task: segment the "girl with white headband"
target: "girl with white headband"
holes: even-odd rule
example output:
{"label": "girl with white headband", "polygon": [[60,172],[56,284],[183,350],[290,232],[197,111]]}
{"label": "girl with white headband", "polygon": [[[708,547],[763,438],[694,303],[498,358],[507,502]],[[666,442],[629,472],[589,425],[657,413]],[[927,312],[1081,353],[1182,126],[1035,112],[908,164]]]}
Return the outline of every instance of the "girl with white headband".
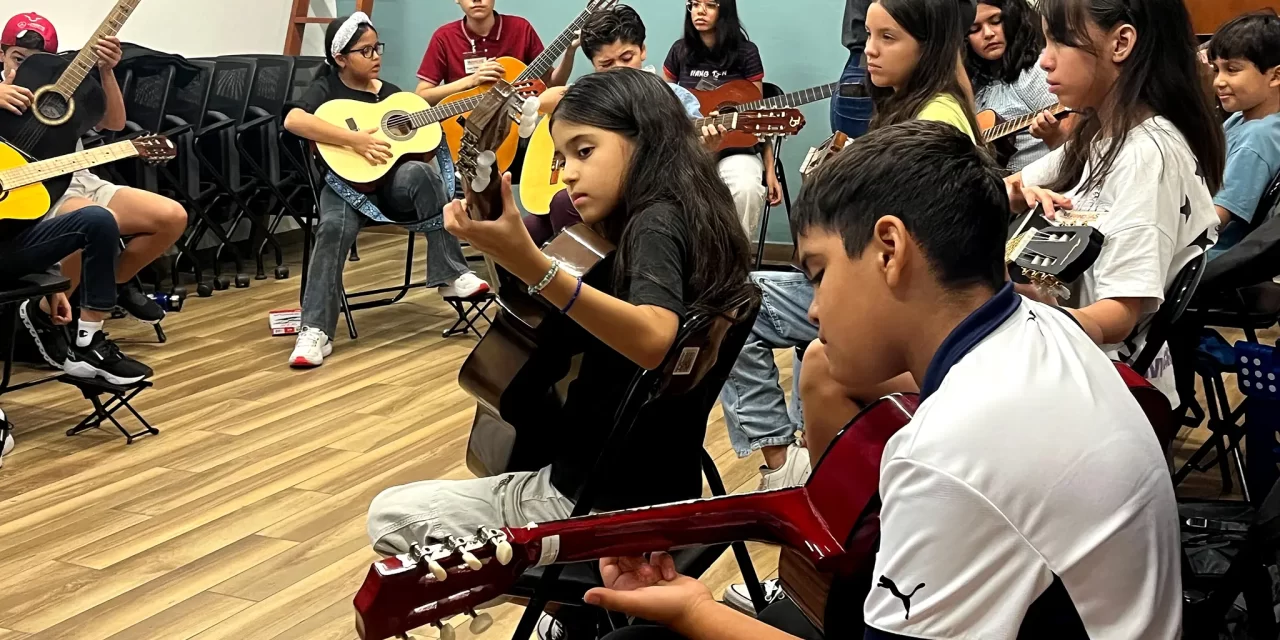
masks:
{"label": "girl with white headband", "polygon": [[[487,292],[490,286],[469,270],[458,241],[443,229],[442,210],[448,199],[445,180],[438,164],[403,158],[367,200],[330,171],[320,195],[319,218],[302,306],[302,328],[289,361],[294,368],[318,367],[331,352],[337,325],[342,271],[361,226],[371,218],[395,222],[425,233],[428,245],[427,286],[438,287],[442,296],[467,298]],[[368,16],[359,12],[330,23],[325,36],[326,57],[331,70],[311,85],[297,106],[286,115],[285,128],[296,135],[317,142],[348,147],[373,164],[384,164],[392,158],[389,145],[373,135],[378,130],[352,131],[329,123],[312,114],[324,103],[341,98],[376,104],[402,89],[379,78],[384,46]]]}

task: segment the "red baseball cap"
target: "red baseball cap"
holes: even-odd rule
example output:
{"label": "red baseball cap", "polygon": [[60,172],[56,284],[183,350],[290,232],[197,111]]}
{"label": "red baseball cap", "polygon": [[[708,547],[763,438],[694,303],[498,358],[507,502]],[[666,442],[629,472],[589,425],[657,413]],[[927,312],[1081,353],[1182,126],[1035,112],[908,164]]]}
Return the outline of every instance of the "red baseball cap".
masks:
{"label": "red baseball cap", "polygon": [[19,37],[30,31],[35,32],[43,38],[45,51],[51,53],[57,53],[58,42],[56,29],[49,20],[35,13],[21,13],[10,18],[0,35],[0,45],[12,46],[17,44]]}

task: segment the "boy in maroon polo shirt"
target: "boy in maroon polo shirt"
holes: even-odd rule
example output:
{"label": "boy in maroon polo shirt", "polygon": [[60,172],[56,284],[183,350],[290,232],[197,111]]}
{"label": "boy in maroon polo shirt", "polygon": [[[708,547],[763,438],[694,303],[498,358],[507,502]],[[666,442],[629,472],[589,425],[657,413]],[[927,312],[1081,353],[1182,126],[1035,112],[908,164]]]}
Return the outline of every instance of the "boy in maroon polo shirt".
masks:
{"label": "boy in maroon polo shirt", "polygon": [[[418,73],[419,83],[415,92],[433,106],[448,96],[502,79],[504,70],[495,60],[501,57],[512,57],[529,65],[544,49],[543,43],[530,23],[519,16],[497,14],[494,10],[495,0],[454,0],[464,11],[465,16],[461,21],[447,23],[436,30],[428,47]],[[563,62],[544,79],[548,86],[563,86],[570,77],[577,45],[576,40],[566,52]]]}

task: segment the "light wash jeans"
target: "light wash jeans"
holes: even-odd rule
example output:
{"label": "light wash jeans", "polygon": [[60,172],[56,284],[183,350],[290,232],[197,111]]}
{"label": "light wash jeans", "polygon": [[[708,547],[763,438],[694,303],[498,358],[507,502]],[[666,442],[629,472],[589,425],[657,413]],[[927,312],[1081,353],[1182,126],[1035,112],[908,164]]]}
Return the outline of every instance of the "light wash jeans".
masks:
{"label": "light wash jeans", "polygon": [[[342,289],[342,274],[350,250],[360,229],[368,220],[326,185],[320,193],[319,221],[315,229],[315,244],[312,250],[306,289],[302,303],[302,326],[320,329],[332,339],[336,331]],[[442,216],[444,206],[447,202],[443,180],[436,165],[419,162],[407,162],[397,168],[393,178],[377,193],[379,207],[385,211],[416,211],[420,219]],[[424,232],[427,239],[427,287],[434,287],[446,284],[469,270],[458,240],[440,227]]]}
{"label": "light wash jeans", "polygon": [[755,272],[750,279],[762,290],[762,305],[751,332],[721,392],[721,399],[730,442],[739,457],[745,457],[762,447],[790,445],[794,440],[794,433],[804,425],[799,393],[800,361],[796,361],[793,373],[793,401],[789,410],[779,382],[779,373],[774,358],[774,349],[805,347],[817,338],[817,327],[808,321],[808,311],[813,299],[813,288],[803,274],[791,272]]}

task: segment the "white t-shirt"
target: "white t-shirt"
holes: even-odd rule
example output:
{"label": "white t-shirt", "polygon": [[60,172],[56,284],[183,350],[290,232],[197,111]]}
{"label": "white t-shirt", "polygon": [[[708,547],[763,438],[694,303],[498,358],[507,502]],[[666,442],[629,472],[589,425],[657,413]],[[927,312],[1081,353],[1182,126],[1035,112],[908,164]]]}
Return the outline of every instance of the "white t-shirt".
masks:
{"label": "white t-shirt", "polygon": [[[1066,192],[1076,210],[1100,213],[1094,226],[1106,236],[1098,261],[1075,284],[1069,305],[1080,308],[1108,298],[1145,298],[1136,333],[1123,343],[1102,347],[1111,358],[1127,362],[1145,346],[1148,324],[1180,270],[1216,242],[1219,221],[1201,169],[1180,131],[1165,118],[1156,116],[1141,123],[1130,132],[1109,173],[1099,186],[1084,194],[1078,187]],[[1166,344],[1144,375],[1170,399],[1173,407],[1179,404],[1174,381],[1171,356]],[[1031,187],[1049,184],[1063,155],[1062,147],[1022,170],[1023,183]],[[1094,162],[1091,158],[1080,184],[1087,182]],[[1101,154],[1101,144],[1095,142],[1095,151]]]}
{"label": "white t-shirt", "polygon": [[1094,640],[1165,640],[1178,637],[1181,624],[1180,542],[1176,503],[1164,457],[1145,415],[1111,363],[1066,312],[1017,296],[1009,285],[949,335],[931,363],[922,390],[923,401],[911,422],[889,440],[881,461],[881,540],[864,614],[870,639],[890,634],[932,639],[1090,638]]}

